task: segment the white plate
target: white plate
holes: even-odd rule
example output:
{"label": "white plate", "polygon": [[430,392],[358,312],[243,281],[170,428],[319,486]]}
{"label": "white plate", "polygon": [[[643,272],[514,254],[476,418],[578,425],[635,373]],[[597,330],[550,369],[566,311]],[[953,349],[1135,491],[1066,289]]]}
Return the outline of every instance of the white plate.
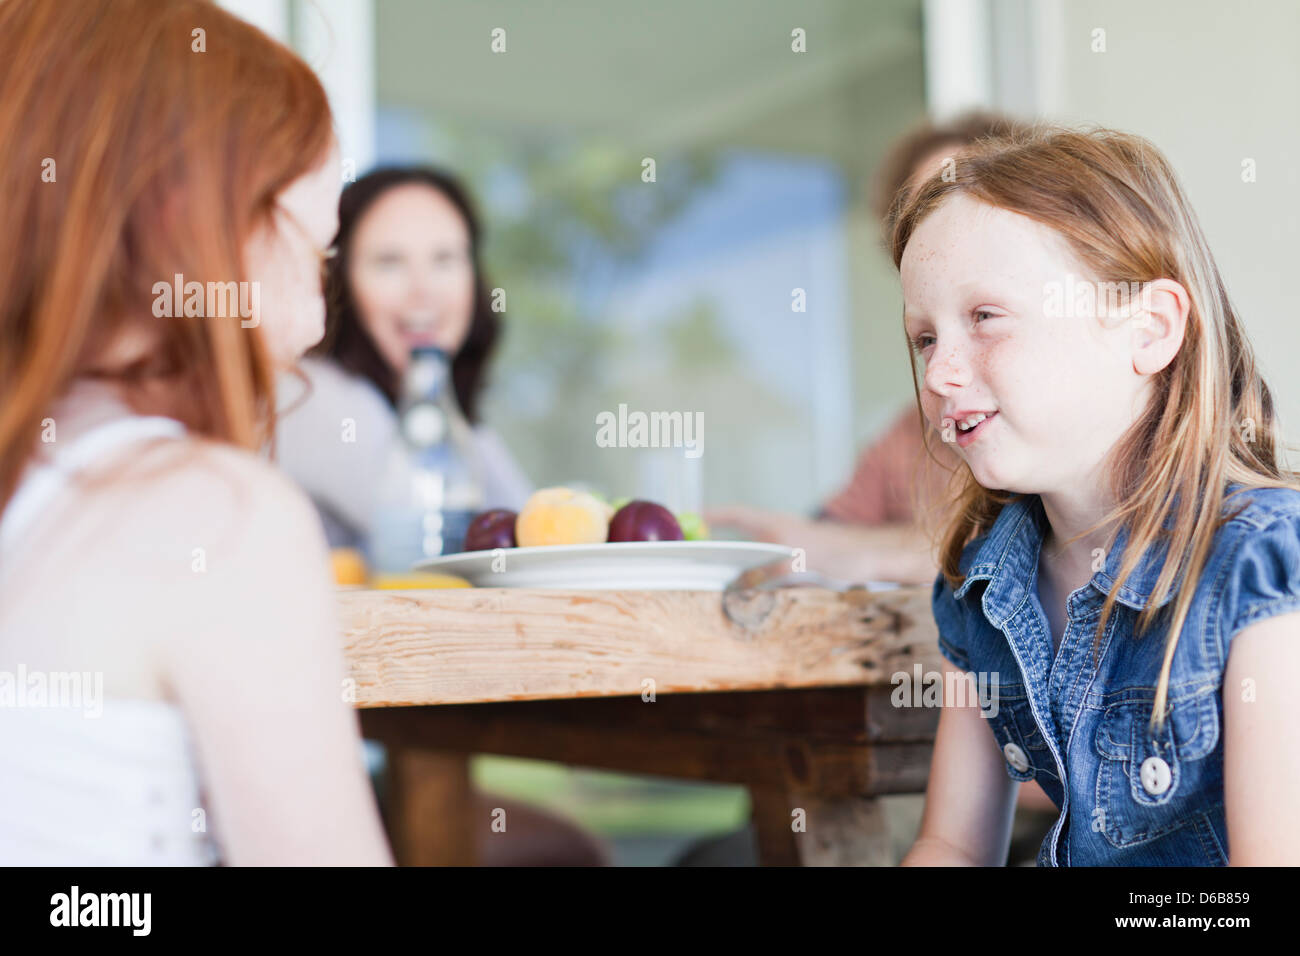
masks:
{"label": "white plate", "polygon": [[634,590],[701,590],[720,591],[739,574],[752,567],[792,556],[792,548],[776,544],[733,541],[659,541],[525,547],[460,553],[428,560],[417,564],[414,570],[459,575],[478,587],[522,587],[585,590],[623,589]]}

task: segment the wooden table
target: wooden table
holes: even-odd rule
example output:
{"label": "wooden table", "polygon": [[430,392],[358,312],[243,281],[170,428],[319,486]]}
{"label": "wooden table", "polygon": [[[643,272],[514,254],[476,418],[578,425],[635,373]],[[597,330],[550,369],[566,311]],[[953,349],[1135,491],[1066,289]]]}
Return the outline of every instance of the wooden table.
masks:
{"label": "wooden table", "polygon": [[805,587],[745,593],[727,617],[718,592],[491,589],[338,592],[347,656],[365,736],[384,742],[389,754],[388,823],[396,857],[403,864],[473,864],[476,855],[468,819],[472,796],[467,760],[474,753],[504,754],[604,769],[740,784],[749,789],[763,864],[892,864],[894,860],[878,795],[924,791],[938,714],[934,708],[891,705],[895,674],[941,668],[927,588],[840,592]]}

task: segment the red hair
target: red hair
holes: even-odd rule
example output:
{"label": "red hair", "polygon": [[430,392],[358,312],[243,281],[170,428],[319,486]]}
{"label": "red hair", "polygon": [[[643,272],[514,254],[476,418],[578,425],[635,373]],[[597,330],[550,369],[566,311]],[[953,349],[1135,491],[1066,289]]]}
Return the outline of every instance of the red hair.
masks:
{"label": "red hair", "polygon": [[[177,416],[195,433],[250,449],[260,448],[274,427],[274,373],[259,333],[234,319],[153,317],[153,284],[178,274],[201,281],[245,281],[242,246],[255,230],[268,223],[276,194],[323,161],[334,137],[327,96],[311,69],[289,49],[206,0],[0,0],[0,154],[0,179],[7,187],[7,228],[0,232],[0,489],[0,511],[11,497],[47,410],[79,374],[120,380],[136,410]],[[129,363],[115,360],[109,347],[141,333],[152,345],[147,357]]]}

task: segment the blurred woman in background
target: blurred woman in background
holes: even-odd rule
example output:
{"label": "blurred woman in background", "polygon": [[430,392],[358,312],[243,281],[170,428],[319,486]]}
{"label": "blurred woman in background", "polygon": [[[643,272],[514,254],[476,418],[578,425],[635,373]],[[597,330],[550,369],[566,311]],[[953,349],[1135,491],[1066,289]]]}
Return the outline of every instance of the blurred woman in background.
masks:
{"label": "blurred woman in background", "polygon": [[[495,432],[480,423],[479,406],[488,364],[501,332],[480,267],[480,226],[466,191],[450,174],[422,167],[380,169],[362,177],[344,191],[339,204],[339,227],[326,285],[329,316],[325,341],[299,366],[306,378],[283,376],[276,452],[280,465],[312,496],[333,546],[368,550],[374,504],[388,447],[398,430],[397,405],[403,376],[414,348],[430,344],[451,355],[451,372],[457,401],[472,427],[485,485],[485,507],[519,510],[531,492],[530,483]],[[485,865],[604,865],[610,860],[600,840],[564,819],[519,802],[477,792],[475,818],[479,823],[479,861]],[[367,740],[368,757],[378,788],[386,759],[382,746]],[[506,833],[490,833],[493,808],[505,809],[509,825]],[[347,442],[343,437],[343,422],[350,423]]]}
{"label": "blurred woman in background", "polygon": [[398,429],[397,406],[403,376],[415,347],[436,345],[450,356],[455,398],[471,426],[484,480],[485,508],[520,509],[532,490],[529,481],[497,434],[480,421],[479,408],[487,367],[502,330],[479,268],[480,228],[467,193],[452,176],[426,167],[377,169],[347,187],[339,203],[339,230],[325,288],[329,310],[326,338],[299,367],[307,378],[282,378],[276,450],[281,467],[308,492],[321,515],[331,546],[366,549],[386,452]]}
{"label": "blurred woman in background", "polygon": [[[212,4],[196,0],[2,0],[0,9],[0,166],[10,227],[0,234],[0,639],[0,673],[41,677],[69,698],[0,706],[0,861],[40,865],[383,864],[391,861],[361,760],[357,716],[339,693],[345,673],[324,538],[307,498],[257,454],[274,426],[274,372],[291,364],[323,334],[321,257],[336,228],[339,162],[326,94],[311,69],[289,50]],[[201,29],[205,51],[191,50]]]}

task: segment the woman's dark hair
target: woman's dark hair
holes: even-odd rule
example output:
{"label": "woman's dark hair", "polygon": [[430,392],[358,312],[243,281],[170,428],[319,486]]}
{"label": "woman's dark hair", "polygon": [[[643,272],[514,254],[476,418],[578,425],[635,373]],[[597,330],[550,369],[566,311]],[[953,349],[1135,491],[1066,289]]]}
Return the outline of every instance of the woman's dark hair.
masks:
{"label": "woman's dark hair", "polygon": [[359,317],[347,278],[353,237],[358,223],[374,202],[390,189],[409,184],[426,185],[440,193],[456,207],[465,222],[470,240],[469,252],[474,279],[474,295],[470,327],[463,345],[452,359],[451,368],[456,398],[469,423],[478,421],[478,398],[483,385],[486,366],[500,333],[500,318],[489,306],[487,287],[480,266],[481,227],[465,188],[451,174],[428,167],[393,167],[377,169],[352,183],[340,195],[339,228],[335,241],[337,254],[331,260],[326,280],[327,330],[323,340],[310,354],[334,360],[343,368],[372,382],[396,407],[400,385],[398,373],[387,363]]}

